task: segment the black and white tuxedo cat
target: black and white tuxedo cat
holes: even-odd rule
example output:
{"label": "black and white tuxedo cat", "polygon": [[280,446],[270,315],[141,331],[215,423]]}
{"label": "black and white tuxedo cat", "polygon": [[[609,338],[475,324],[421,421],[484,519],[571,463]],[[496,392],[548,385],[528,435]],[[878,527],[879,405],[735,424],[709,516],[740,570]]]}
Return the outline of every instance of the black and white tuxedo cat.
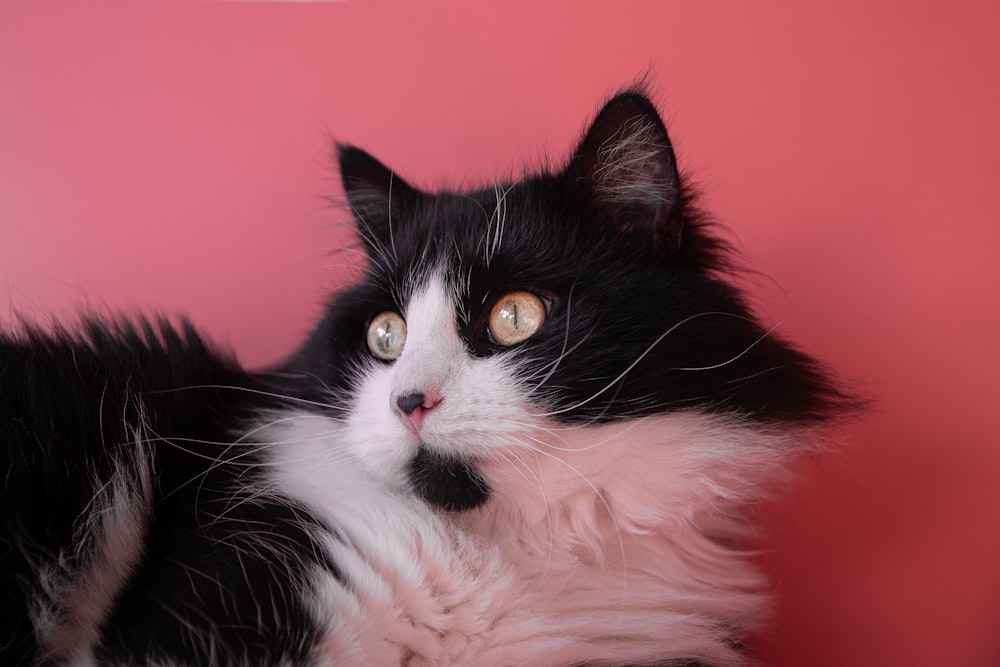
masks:
{"label": "black and white tuxedo cat", "polygon": [[639,90],[617,95],[601,110],[562,169],[468,192],[420,192],[359,148],[338,148],[343,183],[370,266],[361,282],[334,296],[309,338],[278,369],[250,373],[188,328],[143,320],[103,321],[49,333],[30,327],[0,335],[0,660],[3,665],[487,665],[744,665],[741,636],[760,622],[768,589],[742,549],[750,527],[745,509],[765,494],[792,456],[812,446],[811,429],[849,404],[816,363],[759,322],[730,281],[726,248],[699,214],[678,172],[669,137],[656,110]]}

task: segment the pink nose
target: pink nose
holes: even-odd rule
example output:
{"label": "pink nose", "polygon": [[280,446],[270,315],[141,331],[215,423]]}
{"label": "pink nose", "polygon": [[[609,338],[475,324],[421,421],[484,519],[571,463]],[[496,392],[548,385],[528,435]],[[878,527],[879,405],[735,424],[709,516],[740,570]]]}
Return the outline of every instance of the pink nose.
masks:
{"label": "pink nose", "polygon": [[441,398],[436,392],[432,394],[421,392],[412,392],[402,394],[396,398],[396,407],[406,423],[408,428],[414,435],[419,436],[426,413],[432,409],[441,402]]}

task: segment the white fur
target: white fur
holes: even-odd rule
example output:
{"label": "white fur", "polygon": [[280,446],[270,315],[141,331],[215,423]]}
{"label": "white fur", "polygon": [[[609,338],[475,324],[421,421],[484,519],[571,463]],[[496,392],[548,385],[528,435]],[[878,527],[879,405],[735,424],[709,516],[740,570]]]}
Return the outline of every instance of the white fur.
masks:
{"label": "white fur", "polygon": [[117,464],[109,479],[100,487],[89,505],[77,519],[75,544],[71,552],[62,553],[51,563],[39,569],[40,594],[36,597],[32,620],[39,633],[39,642],[47,659],[57,663],[86,667],[93,664],[90,650],[99,637],[100,628],[118,593],[129,577],[140,558],[153,502],[151,458],[147,451],[147,432],[143,427],[126,425],[134,435],[134,443],[129,443],[130,459]]}
{"label": "white fur", "polygon": [[638,116],[624,122],[615,134],[602,144],[598,151],[598,167],[595,173],[595,179],[598,195],[607,201],[627,203],[640,202],[650,206],[672,203],[676,194],[675,187],[663,162],[670,154],[670,148],[661,137],[661,132],[648,118]]}
{"label": "white fur", "polygon": [[[409,336],[400,360],[391,365],[373,363],[361,376],[350,414],[343,422],[299,412],[281,415],[266,428],[273,458],[274,484],[324,515],[342,538],[326,540],[328,550],[350,584],[349,588],[318,571],[306,596],[329,631],[321,653],[327,664],[520,665],[617,664],[676,658],[699,658],[717,665],[742,665],[743,657],[728,643],[757,623],[766,606],[762,579],[741,552],[725,546],[746,532],[738,508],[761,497],[765,484],[780,473],[792,435],[749,428],[735,421],[689,412],[595,426],[562,426],[548,419],[524,400],[530,388],[517,378],[512,354],[478,358],[466,354],[456,331],[453,295],[443,279],[433,276],[414,295],[406,309]],[[493,490],[490,502],[478,510],[456,515],[439,514],[408,494],[402,472],[421,440],[432,447],[457,449],[472,457]],[[392,406],[398,393],[437,388],[443,400],[426,415],[418,438]]]}

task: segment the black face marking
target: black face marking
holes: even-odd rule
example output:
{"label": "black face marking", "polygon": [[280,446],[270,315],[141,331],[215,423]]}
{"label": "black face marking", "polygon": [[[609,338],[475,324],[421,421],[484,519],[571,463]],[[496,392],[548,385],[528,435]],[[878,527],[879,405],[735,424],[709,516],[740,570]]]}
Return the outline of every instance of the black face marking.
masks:
{"label": "black face marking", "polygon": [[420,497],[432,504],[448,511],[461,511],[473,509],[482,505],[488,500],[490,493],[489,487],[485,480],[468,461],[459,457],[445,454],[425,445],[421,444],[416,455],[407,467],[407,476],[414,492]]}

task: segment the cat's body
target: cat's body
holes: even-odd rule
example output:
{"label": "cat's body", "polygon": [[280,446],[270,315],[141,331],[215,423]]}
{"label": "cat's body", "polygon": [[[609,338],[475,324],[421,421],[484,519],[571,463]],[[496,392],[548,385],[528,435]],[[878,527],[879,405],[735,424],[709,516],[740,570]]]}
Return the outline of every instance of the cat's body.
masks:
{"label": "cat's body", "polygon": [[595,120],[565,171],[463,194],[418,192],[356,148],[339,151],[344,184],[372,265],[365,279],[336,298],[306,343],[278,370],[252,375],[205,345],[192,330],[164,325],[93,325],[82,335],[30,333],[0,337],[0,554],[0,650],[3,664],[306,665],[742,665],[741,635],[761,621],[767,588],[743,551],[748,506],[762,497],[793,454],[809,446],[807,430],[846,402],[811,361],[760,325],[721,274],[727,265],[722,247],[691,208],[659,116],[642,96],[628,92],[612,100]]}

